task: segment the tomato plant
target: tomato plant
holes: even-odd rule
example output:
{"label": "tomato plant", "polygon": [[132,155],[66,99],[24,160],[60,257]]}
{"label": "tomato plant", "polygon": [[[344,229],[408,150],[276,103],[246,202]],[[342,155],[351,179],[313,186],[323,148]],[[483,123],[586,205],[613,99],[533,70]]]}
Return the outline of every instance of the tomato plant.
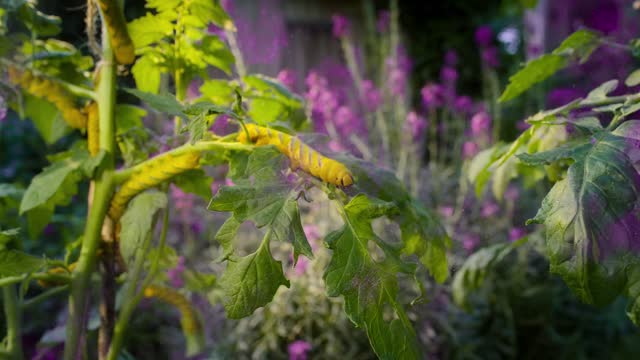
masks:
{"label": "tomato plant", "polygon": [[[307,123],[301,99],[272,78],[247,72],[234,46],[235,25],[216,0],[169,1],[147,0],[148,13],[126,24],[120,0],[88,1],[87,20],[91,24],[100,18],[102,39],[94,57],[54,37],[59,32],[60,19],[41,13],[28,1],[2,2],[2,69],[9,75],[4,86],[12,91],[11,106],[24,117],[29,117],[49,144],[74,131],[76,140],[67,150],[49,156],[50,164],[31,180],[19,203],[19,213],[27,218],[26,229],[3,229],[1,234],[0,273],[7,332],[2,354],[21,359],[21,303],[28,302],[23,296],[34,283],[69,293],[64,358],[70,360],[91,351],[87,344],[87,313],[98,307],[100,316],[97,357],[118,360],[130,320],[143,297],[155,298],[179,309],[188,354],[196,354],[203,348],[202,325],[188,298],[195,292],[221,291],[228,318],[244,318],[269,302],[281,285],[290,286],[280,263],[272,256],[270,246],[274,241],[291,242],[296,260],[300,254],[312,259],[313,252],[302,229],[299,202],[311,196],[331,203],[342,224],[324,239],[333,254],[323,276],[330,297],[343,296],[346,313],[354,324],[365,331],[376,354],[382,358],[420,358],[415,332],[399,296],[399,275],[417,279],[416,274],[423,267],[440,283],[448,277],[446,253],[450,240],[434,216],[409,194],[392,172],[345,154],[323,154],[300,140],[299,132]],[[180,291],[169,288],[159,273],[172,249],[165,243],[169,218],[167,191],[170,183],[210,200],[208,210],[230,214],[215,236],[221,247],[226,267],[220,278],[211,273],[194,273],[196,284]],[[21,232],[40,233],[60,207],[68,204],[84,183],[90,183],[85,227],[81,239],[68,246],[63,260],[44,258],[22,251]],[[139,105],[121,99],[138,99],[165,121],[173,121],[175,142],[151,157],[158,147],[141,119],[149,112]],[[235,252],[236,244],[244,239],[237,231],[247,221],[265,233],[256,251],[245,255]],[[205,168],[228,163],[231,185],[225,185],[211,198],[211,179]],[[383,217],[399,225],[398,242],[383,238],[373,220]],[[224,116],[237,124],[237,132],[222,136],[208,129]],[[205,95],[188,99],[187,87],[194,78],[204,79]],[[217,36],[205,30],[210,23],[224,30],[231,48]],[[126,87],[120,77],[130,71],[137,87]],[[209,77],[212,67],[228,76],[221,78]],[[97,44],[94,33],[88,33],[88,44]],[[156,239],[153,230],[158,223],[162,230]]]}

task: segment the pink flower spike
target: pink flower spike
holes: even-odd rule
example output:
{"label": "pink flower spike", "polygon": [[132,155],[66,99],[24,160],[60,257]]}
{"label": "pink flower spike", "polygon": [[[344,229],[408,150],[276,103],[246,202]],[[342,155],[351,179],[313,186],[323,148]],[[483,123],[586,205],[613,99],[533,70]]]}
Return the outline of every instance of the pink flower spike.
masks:
{"label": "pink flower spike", "polygon": [[347,35],[349,31],[350,26],[349,21],[345,16],[338,14],[332,15],[333,26],[332,30],[333,34],[336,38],[341,38]]}
{"label": "pink flower spike", "polygon": [[288,350],[289,360],[307,360],[307,353],[311,350],[312,346],[309,342],[302,340],[297,340],[288,345]]}

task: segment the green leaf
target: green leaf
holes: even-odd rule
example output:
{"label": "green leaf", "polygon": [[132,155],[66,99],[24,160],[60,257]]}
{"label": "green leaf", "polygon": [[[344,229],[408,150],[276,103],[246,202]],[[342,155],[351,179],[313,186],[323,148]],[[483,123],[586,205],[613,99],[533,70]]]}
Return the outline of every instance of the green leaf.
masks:
{"label": "green leaf", "polygon": [[52,144],[56,142],[65,135],[69,133],[71,130],[64,120],[61,114],[55,106],[47,101],[25,94],[24,97],[24,115],[32,120],[36,128],[44,140],[48,144]]}
{"label": "green leaf", "polygon": [[379,168],[368,162],[349,156],[336,156],[336,159],[344,163],[352,172],[356,180],[355,184],[351,186],[350,191],[354,193],[363,193],[386,202],[395,204],[398,211],[391,218],[400,225],[403,244],[402,253],[409,255],[416,255],[420,261],[438,282],[444,281],[448,275],[448,268],[446,256],[446,251],[450,244],[450,240],[436,216],[418,202],[414,201],[402,183],[396,178],[394,173],[388,170]]}
{"label": "green leaf", "polygon": [[231,75],[232,67],[234,65],[235,59],[233,55],[224,42],[216,36],[208,35],[203,38],[200,48],[204,55],[202,59],[206,63],[219,69],[226,73],[227,75]]}
{"label": "green leaf", "polygon": [[456,273],[452,283],[452,293],[455,303],[459,306],[469,310],[467,300],[470,294],[482,286],[486,277],[489,272],[517,247],[527,240],[521,240],[514,243],[495,244],[481,249],[473,253]]}
{"label": "green leaf", "polygon": [[154,56],[151,54],[145,54],[137,59],[131,70],[137,87],[141,91],[153,94],[158,94],[160,86],[162,69],[159,64],[154,61]]}
{"label": "green leaf", "polygon": [[22,199],[20,206],[20,215],[44,204],[53,209],[54,205],[66,204],[77,191],[77,183],[81,180],[83,172],[83,166],[85,162],[90,161],[90,156],[86,150],[80,150],[76,149],[68,152],[60,159],[54,162],[33,178]]}
{"label": "green leaf", "polygon": [[640,69],[634,71],[626,78],[625,83],[626,86],[631,87],[636,86],[640,84]]}
{"label": "green leaf", "polygon": [[133,42],[136,49],[144,47],[158,42],[164,38],[172,36],[174,27],[171,21],[171,18],[163,15],[154,15],[148,12],[145,16],[137,18],[128,24],[128,32]]}
{"label": "green leaf", "polygon": [[217,241],[222,245],[223,251],[222,255],[220,256],[219,261],[226,260],[233,252],[233,242],[242,223],[241,221],[237,220],[234,216],[230,216],[223,224],[219,229],[215,236],[216,241]]}
{"label": "green leaf", "polygon": [[585,29],[581,29],[573,33],[562,42],[559,47],[554,50],[552,54],[568,56],[578,59],[580,63],[584,63],[589,57],[601,44],[600,39],[601,39],[599,34],[593,31]]}
{"label": "green leaf", "polygon": [[[290,241],[294,247],[294,256],[297,261],[299,253],[309,258],[313,257],[311,248],[302,229],[297,201],[298,191],[282,176],[281,171],[285,166],[285,159],[276,149],[269,147],[261,147],[254,150],[248,157],[247,161],[242,161],[246,154],[240,154],[238,159],[233,159],[230,164],[234,176],[235,186],[223,186],[209,204],[208,210],[233,212],[234,221],[242,222],[251,221],[259,228],[265,228],[272,233],[272,237],[280,241]],[[226,233],[230,228],[223,227]]]}
{"label": "green leaf", "polygon": [[209,176],[201,169],[194,169],[181,173],[173,178],[172,182],[184,192],[194,194],[202,198],[208,202],[211,198],[211,185],[213,181],[213,178]]}
{"label": "green leaf", "polygon": [[185,119],[187,118],[183,111],[184,107],[172,94],[153,94],[151,93],[129,88],[125,88],[124,90],[137,97],[154,109],[160,112],[173,116],[177,116]]}
{"label": "green leaf", "polygon": [[520,153],[516,155],[523,163],[530,166],[549,165],[560,160],[569,159],[574,159],[582,156],[591,149],[591,145],[588,139],[584,139],[575,140],[547,151],[543,151],[531,154],[527,153]]}
{"label": "green leaf", "polygon": [[611,301],[624,289],[626,282],[626,269],[629,261],[625,254],[632,253],[639,221],[636,212],[640,182],[640,177],[626,151],[640,140],[633,133],[621,131],[619,136],[606,132],[593,134],[589,150],[571,154],[575,161],[570,167],[566,178],[556,183],[544,199],[536,217],[528,222],[545,224],[546,246],[551,265],[551,271],[562,276],[566,283],[585,302],[596,304],[605,304]]}
{"label": "green leaf", "polygon": [[216,79],[206,79],[202,85],[199,89],[203,96],[209,99],[216,104],[229,104],[233,102],[234,96],[234,87],[230,85],[227,81]]}
{"label": "green leaf", "polygon": [[[328,296],[343,295],[345,302],[345,312],[354,323],[366,331],[372,346],[379,358],[386,359],[420,359],[414,330],[406,314],[397,299],[398,283],[396,276],[397,265],[388,258],[381,262],[374,261],[368,250],[368,242],[373,239],[374,235],[371,225],[373,219],[395,209],[395,205],[371,200],[364,195],[357,195],[344,208],[345,225],[340,229],[328,235],[326,240],[333,255],[324,275]],[[384,316],[394,314],[391,320]]]}
{"label": "green leaf", "polygon": [[605,99],[609,96],[607,95],[617,88],[619,81],[615,79],[605,82],[596,88],[591,91],[587,96],[586,100],[592,101],[596,101]]}
{"label": "green leaf", "polygon": [[117,104],[115,110],[116,132],[117,135],[120,135],[128,131],[133,128],[139,127],[143,127],[142,119],[147,115],[147,111],[144,109],[137,106],[125,104]]}
{"label": "green leaf", "polygon": [[17,18],[24,23],[29,30],[41,36],[56,36],[61,30],[61,20],[59,17],[45,14],[36,9],[34,3],[28,2],[24,2],[24,4],[18,8]]}
{"label": "green leaf", "polygon": [[131,264],[135,258],[136,253],[152,229],[153,217],[158,210],[166,208],[167,204],[167,198],[165,194],[157,191],[149,191],[139,194],[130,201],[128,206],[120,221],[121,226],[119,246],[123,258],[127,264]]}
{"label": "green leaf", "polygon": [[514,99],[534,85],[548,78],[567,65],[567,59],[563,56],[551,54],[545,54],[538,58],[528,62],[525,67],[509,78],[509,84],[498,100],[500,102],[505,102]]}
{"label": "green leaf", "polygon": [[600,44],[600,37],[594,32],[587,30],[578,30],[571,35],[561,43],[562,44],[550,54],[545,54],[538,58],[528,62],[525,67],[510,77],[508,86],[497,101],[505,102],[515,98],[527,90],[532,86],[543,81],[557,72],[570,64],[572,59],[576,59],[581,62],[586,61],[590,55]]}
{"label": "green leaf", "polygon": [[267,236],[256,252],[236,260],[229,260],[227,268],[220,279],[219,284],[223,291],[225,298],[223,302],[228,318],[237,319],[251,315],[256,309],[265,305],[270,302],[278,288],[282,285],[289,287],[289,282],[284,276],[281,262],[274,260],[269,249],[269,240]]}
{"label": "green leaf", "polygon": [[14,229],[0,230],[0,251],[4,251],[7,246],[11,241],[13,239],[17,238],[20,233],[20,228],[12,228]]}
{"label": "green leaf", "polygon": [[0,253],[0,278],[15,276],[34,272],[45,266],[45,259],[33,256],[19,251],[11,250],[2,250]]}

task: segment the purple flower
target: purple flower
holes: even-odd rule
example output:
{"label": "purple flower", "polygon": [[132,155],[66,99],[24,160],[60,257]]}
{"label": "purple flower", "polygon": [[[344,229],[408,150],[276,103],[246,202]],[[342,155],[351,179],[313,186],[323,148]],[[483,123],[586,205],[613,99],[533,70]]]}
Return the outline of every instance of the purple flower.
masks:
{"label": "purple flower", "polygon": [[197,221],[195,221],[191,223],[190,226],[192,232],[197,235],[202,233],[203,229],[203,224]]}
{"label": "purple flower", "polygon": [[388,31],[390,26],[390,12],[387,10],[383,10],[378,13],[377,25],[377,29],[380,33],[384,33]]}
{"label": "purple flower", "polygon": [[296,77],[295,73],[291,70],[287,69],[284,69],[279,72],[276,79],[290,90],[293,90],[296,83]]}
{"label": "purple flower", "polygon": [[519,198],[520,194],[519,188],[514,185],[510,185],[505,191],[504,196],[504,198],[510,201],[515,201]]}
{"label": "purple flower", "polygon": [[480,241],[480,236],[476,234],[469,233],[465,233],[462,237],[462,243],[463,247],[467,252],[471,252],[479,245]]}
{"label": "purple flower", "polygon": [[573,88],[557,88],[550,91],[547,96],[547,106],[552,107],[559,107],[568,103],[582,96],[581,91]]}
{"label": "purple flower", "polygon": [[413,140],[418,140],[422,135],[428,124],[427,120],[416,112],[411,110],[407,115],[405,126],[405,131],[406,131],[413,135]]}
{"label": "purple flower", "polygon": [[488,113],[487,114],[485,111],[474,114],[471,120],[471,134],[475,136],[485,134],[489,129],[491,125],[491,119]]}
{"label": "purple flower", "polygon": [[468,96],[460,96],[455,99],[454,106],[455,111],[461,114],[470,114],[473,109],[473,103],[472,99]]}
{"label": "purple flower", "polygon": [[389,76],[389,81],[388,79],[390,89],[392,94],[396,96],[403,96],[406,90],[407,82],[407,74],[405,71],[398,68],[395,68],[390,71]]}
{"label": "purple flower", "polygon": [[175,267],[171,269],[167,270],[167,275],[170,285],[176,288],[180,288],[184,286],[184,280],[182,276],[185,270],[185,258],[182,256],[180,256]]}
{"label": "purple flower", "polygon": [[486,47],[490,45],[492,43],[493,39],[493,32],[491,28],[487,25],[484,25],[477,28],[475,34],[475,38],[476,42],[479,47]]}
{"label": "purple flower", "polygon": [[453,216],[454,212],[454,207],[452,206],[442,206],[438,208],[438,212],[444,217],[449,217]]}
{"label": "purple flower", "polygon": [[309,260],[304,256],[299,256],[294,268],[294,274],[298,276],[305,274],[309,264]]}
{"label": "purple flower", "polygon": [[312,346],[309,342],[302,340],[297,340],[288,345],[288,350],[289,360],[307,360],[307,353],[311,350]]}
{"label": "purple flower", "polygon": [[332,15],[333,26],[332,30],[333,34],[336,38],[341,38],[347,35],[349,31],[350,24],[348,19],[344,16],[339,14]]}
{"label": "purple flower", "polygon": [[482,49],[481,56],[483,63],[484,63],[491,68],[496,68],[500,65],[498,49],[496,47],[492,46]]}
{"label": "purple flower", "polygon": [[305,235],[310,242],[315,242],[319,240],[320,238],[320,234],[317,225],[312,224],[308,224],[303,226],[303,228]]}
{"label": "purple flower", "polygon": [[190,210],[193,206],[193,196],[190,194],[184,192],[178,187],[172,184],[171,189],[171,194],[175,208],[179,210]]}
{"label": "purple flower", "polygon": [[363,101],[365,106],[369,111],[373,111],[377,110],[382,103],[382,96],[381,92],[377,89],[371,80],[365,80],[362,82],[363,94],[364,98]]}
{"label": "purple flower", "polygon": [[469,159],[475,156],[479,151],[479,146],[474,142],[470,141],[466,141],[465,143],[464,141],[462,148],[463,158],[468,159]]}
{"label": "purple flower", "polygon": [[6,99],[5,101],[4,97],[0,96],[0,122],[2,122],[5,120],[7,112]]}
{"label": "purple flower", "polygon": [[429,108],[442,106],[443,102],[444,95],[444,91],[441,85],[433,83],[426,84],[421,90],[422,100],[424,105]]}
{"label": "purple flower", "polygon": [[446,66],[442,68],[440,73],[441,81],[446,84],[451,85],[455,85],[459,75],[458,74],[457,70],[452,67]]}
{"label": "purple flower", "polygon": [[445,54],[444,61],[447,66],[455,67],[457,65],[458,61],[458,56],[456,51],[449,49]]}
{"label": "purple flower", "polygon": [[527,233],[525,229],[520,227],[515,227],[509,230],[509,240],[511,241],[515,241],[520,239],[527,235]]}
{"label": "purple flower", "polygon": [[219,135],[224,135],[227,133],[230,117],[227,115],[223,114],[217,116],[213,124],[211,125],[210,130],[216,134]]}
{"label": "purple flower", "polygon": [[481,217],[486,218],[494,216],[498,213],[500,209],[498,205],[494,202],[488,201],[483,204],[481,210]]}

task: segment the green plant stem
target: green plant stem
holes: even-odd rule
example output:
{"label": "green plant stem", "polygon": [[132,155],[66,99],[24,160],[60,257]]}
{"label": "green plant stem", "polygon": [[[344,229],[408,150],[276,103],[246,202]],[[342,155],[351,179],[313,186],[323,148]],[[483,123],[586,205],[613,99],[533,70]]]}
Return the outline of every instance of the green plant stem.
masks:
{"label": "green plant stem", "polygon": [[7,277],[0,279],[0,287],[20,283],[28,279],[33,280],[40,280],[52,282],[57,282],[66,283],[70,282],[70,275],[59,274],[35,273],[37,274],[27,274]]}
{"label": "green plant stem", "polygon": [[242,79],[247,75],[247,71],[241,51],[239,47],[235,31],[229,30],[225,30],[225,35],[229,43],[230,49],[235,59],[236,71],[242,85],[243,82]]}
{"label": "green plant stem", "polygon": [[81,335],[84,331],[85,326],[84,322],[87,299],[90,294],[89,284],[91,275],[96,269],[97,252],[101,239],[101,228],[114,187],[111,170],[105,170],[96,184],[93,203],[85,230],[84,238],[77,265],[73,273],[71,283],[71,294],[69,300],[69,318],[67,325],[64,360],[75,360],[80,349],[79,342]]}
{"label": "green plant stem", "polygon": [[5,317],[7,329],[6,342],[6,347],[5,349],[11,357],[11,359],[23,359],[23,356],[21,340],[21,313],[16,290],[13,285],[3,287],[3,298]]}
{"label": "green plant stem", "polygon": [[[171,150],[162,155],[169,153],[176,157],[187,152],[196,151],[204,152],[205,151],[218,150],[222,149],[227,150],[252,151],[255,146],[253,145],[236,142],[210,141],[203,141],[192,144],[186,144]],[[117,184],[119,184],[125,181],[133,174],[142,170],[151,159],[132,167],[118,171],[114,175],[114,179]]]}
{"label": "green plant stem", "polygon": [[149,248],[151,241],[152,232],[149,232],[142,246],[138,249],[133,267],[128,279],[128,283],[123,300],[123,305],[115,325],[113,337],[111,343],[107,357],[107,360],[117,360],[119,354],[123,345],[124,337],[130,317],[137,306],[143,295],[143,291],[138,291],[137,285],[143,270],[147,252]]}
{"label": "green plant stem", "polygon": [[27,309],[31,307],[35,306],[41,303],[51,297],[65,292],[70,288],[67,284],[62,286],[58,286],[54,288],[48,290],[36,296],[22,302],[20,307],[23,309]]}
{"label": "green plant stem", "polygon": [[100,148],[106,151],[107,155],[95,183],[95,192],[86,224],[82,246],[76,267],[72,275],[71,290],[69,301],[69,317],[66,328],[66,336],[64,356],[64,360],[76,360],[80,355],[80,340],[86,328],[85,322],[88,300],[91,292],[90,283],[91,274],[96,270],[97,251],[101,241],[101,229],[115,185],[113,178],[115,139],[115,121],[116,65],[107,30],[103,20],[102,57],[100,72],[100,82],[97,89],[100,124]]}

